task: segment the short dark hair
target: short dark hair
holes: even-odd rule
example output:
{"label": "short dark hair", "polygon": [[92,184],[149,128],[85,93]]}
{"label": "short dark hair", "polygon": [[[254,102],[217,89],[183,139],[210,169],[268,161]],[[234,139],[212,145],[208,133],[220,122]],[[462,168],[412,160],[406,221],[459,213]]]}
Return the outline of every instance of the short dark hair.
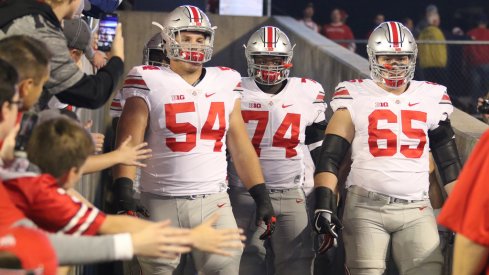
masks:
{"label": "short dark hair", "polygon": [[16,90],[16,86],[18,82],[18,75],[16,69],[10,64],[4,60],[0,59],[0,106],[4,104],[4,102],[11,102],[15,94]]}
{"label": "short dark hair", "polygon": [[78,169],[84,164],[89,155],[94,154],[94,143],[89,133],[79,124],[69,118],[60,117],[45,121],[36,126],[29,140],[27,147],[27,152],[29,161],[36,165],[41,169],[42,173],[47,173],[57,178],[62,176],[74,167]]}
{"label": "short dark hair", "polygon": [[0,40],[0,58],[5,60],[15,67],[19,75],[20,80],[23,80],[27,78],[33,78],[36,85],[40,82],[47,72],[47,67],[52,57],[51,53],[44,42],[25,35],[14,35]]}

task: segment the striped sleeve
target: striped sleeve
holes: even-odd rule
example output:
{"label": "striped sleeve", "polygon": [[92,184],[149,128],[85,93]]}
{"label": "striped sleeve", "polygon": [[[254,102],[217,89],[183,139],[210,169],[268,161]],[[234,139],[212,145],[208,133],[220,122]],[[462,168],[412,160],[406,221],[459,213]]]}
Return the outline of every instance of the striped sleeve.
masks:
{"label": "striped sleeve", "polygon": [[149,108],[151,111],[151,107],[149,97],[150,90],[147,85],[144,79],[139,70],[139,67],[134,67],[128,74],[124,80],[123,87],[121,93],[121,101],[124,101],[132,97],[139,97],[144,99]]}
{"label": "striped sleeve", "polygon": [[445,90],[439,102],[438,107],[440,115],[440,120],[444,120],[452,114],[453,110],[453,106],[452,104],[449,96]]}
{"label": "striped sleeve", "polygon": [[325,123],[326,118],[326,114],[327,104],[325,101],[325,94],[322,85],[314,81],[314,84],[313,89],[318,92],[316,92],[312,106],[315,113],[314,117],[313,118],[312,123]]}
{"label": "striped sleeve", "polygon": [[95,235],[98,231],[105,220],[105,214],[96,208],[88,206],[74,197],[66,193],[66,191],[58,187],[56,182],[53,177],[39,176],[43,179],[37,183],[42,185],[42,191],[31,204],[28,217],[34,221],[40,227],[47,231],[55,233],[57,232],[72,235]]}
{"label": "striped sleeve", "polygon": [[341,82],[343,83],[339,83],[334,92],[332,98],[332,100],[330,104],[333,111],[334,112],[338,109],[340,109],[345,108],[349,110],[352,115],[353,109],[352,111],[353,98],[345,82]]}
{"label": "striped sleeve", "polygon": [[121,92],[123,91],[118,91],[115,96],[112,100],[109,111],[110,116],[113,118],[120,117],[122,112],[123,106],[123,102],[121,99]]}

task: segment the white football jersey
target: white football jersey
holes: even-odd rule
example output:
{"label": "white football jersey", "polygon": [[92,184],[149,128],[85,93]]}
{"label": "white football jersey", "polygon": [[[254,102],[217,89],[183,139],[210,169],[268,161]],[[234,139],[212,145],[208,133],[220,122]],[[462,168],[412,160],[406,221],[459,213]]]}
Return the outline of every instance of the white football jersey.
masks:
{"label": "white football jersey", "polygon": [[348,108],[355,127],[355,134],[352,144],[352,168],[347,180],[347,186],[357,185],[371,191],[377,192],[404,199],[422,199],[427,197],[429,185],[428,175],[429,163],[429,149],[428,130],[438,128],[439,121],[444,120],[452,113],[453,108],[444,86],[429,82],[411,81],[407,90],[400,95],[395,95],[384,90],[373,81],[368,78],[339,83],[332,98],[331,106],[335,112],[338,108]]}
{"label": "white football jersey", "polygon": [[229,125],[229,117],[240,94],[233,89],[238,85],[241,79],[239,73],[231,69],[223,67],[216,67],[206,68],[205,76],[195,87],[189,84],[169,68],[150,66],[137,66],[130,71],[124,83],[121,99],[126,100],[131,97],[141,97],[146,103],[149,110],[149,120],[145,139],[153,151],[150,159],[145,162],[148,166],[141,169],[141,191],[163,195],[180,196],[217,193],[226,191],[226,135]]}
{"label": "white football jersey", "polygon": [[[242,86],[241,112],[247,128],[248,134],[259,157],[261,166],[265,179],[268,188],[283,189],[302,186],[304,178],[304,154],[310,152],[304,152],[305,128],[315,122],[321,122],[325,120],[326,103],[324,101],[324,92],[322,86],[314,80],[303,78],[288,78],[286,86],[277,94],[268,94],[260,90],[253,78],[242,78],[241,88]],[[234,168],[231,164],[229,170],[229,184],[234,185],[242,185]]]}

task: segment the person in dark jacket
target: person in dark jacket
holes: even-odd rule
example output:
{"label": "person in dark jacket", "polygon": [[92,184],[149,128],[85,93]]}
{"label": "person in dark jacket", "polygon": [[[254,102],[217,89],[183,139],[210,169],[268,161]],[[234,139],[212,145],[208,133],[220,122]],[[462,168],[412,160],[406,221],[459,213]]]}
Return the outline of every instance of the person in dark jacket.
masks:
{"label": "person in dark jacket", "polygon": [[123,72],[124,47],[123,46],[122,27],[118,25],[111,52],[111,59],[94,75],[88,76],[79,69],[70,57],[66,39],[63,33],[61,21],[65,19],[70,19],[78,9],[81,0],[46,0],[42,1],[32,0],[2,0],[0,4],[0,39],[11,35],[28,35],[45,42],[53,55],[50,61],[50,78],[44,86],[38,109],[45,109],[51,96],[56,96],[61,102],[75,106],[93,109],[100,108],[110,97],[112,92],[116,87],[122,76]]}

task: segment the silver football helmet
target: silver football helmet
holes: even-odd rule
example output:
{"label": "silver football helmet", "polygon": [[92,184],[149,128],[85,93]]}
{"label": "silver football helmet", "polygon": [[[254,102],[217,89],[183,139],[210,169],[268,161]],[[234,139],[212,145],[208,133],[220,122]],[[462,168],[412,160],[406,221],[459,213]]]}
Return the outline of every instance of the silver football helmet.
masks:
{"label": "silver football helmet", "polygon": [[164,51],[165,43],[162,37],[161,32],[158,32],[150,38],[150,39],[145,45],[143,51],[143,59],[142,64],[145,65],[164,66],[168,64]]}
{"label": "silver football helmet", "polygon": [[[417,53],[418,51],[416,42],[410,30],[399,22],[390,21],[381,23],[371,34],[368,40],[367,48],[372,78],[375,82],[382,83],[389,87],[399,87],[407,84],[414,76]],[[378,61],[378,57],[383,55],[400,55],[409,57],[409,62],[407,65],[401,64],[391,64],[381,65]]]}
{"label": "silver football helmet", "polygon": [[[209,61],[212,55],[215,29],[211,24],[207,16],[198,7],[187,5],[178,7],[168,14],[163,24],[164,31],[162,33],[163,38],[166,42],[165,48],[167,57],[170,59],[175,59],[195,63],[203,63]],[[177,41],[177,37],[180,33],[185,31],[196,32],[202,32],[205,36],[205,40],[204,44],[184,43]]]}
{"label": "silver football helmet", "polygon": [[[275,85],[285,80],[289,75],[292,65],[291,61],[293,56],[293,50],[296,45],[292,45],[286,34],[278,28],[273,26],[264,26],[251,35],[245,47],[245,54],[248,66],[248,75],[256,80],[256,82],[265,85]],[[255,59],[258,56],[274,56],[283,58],[283,63],[278,65],[260,64],[256,64]]]}

